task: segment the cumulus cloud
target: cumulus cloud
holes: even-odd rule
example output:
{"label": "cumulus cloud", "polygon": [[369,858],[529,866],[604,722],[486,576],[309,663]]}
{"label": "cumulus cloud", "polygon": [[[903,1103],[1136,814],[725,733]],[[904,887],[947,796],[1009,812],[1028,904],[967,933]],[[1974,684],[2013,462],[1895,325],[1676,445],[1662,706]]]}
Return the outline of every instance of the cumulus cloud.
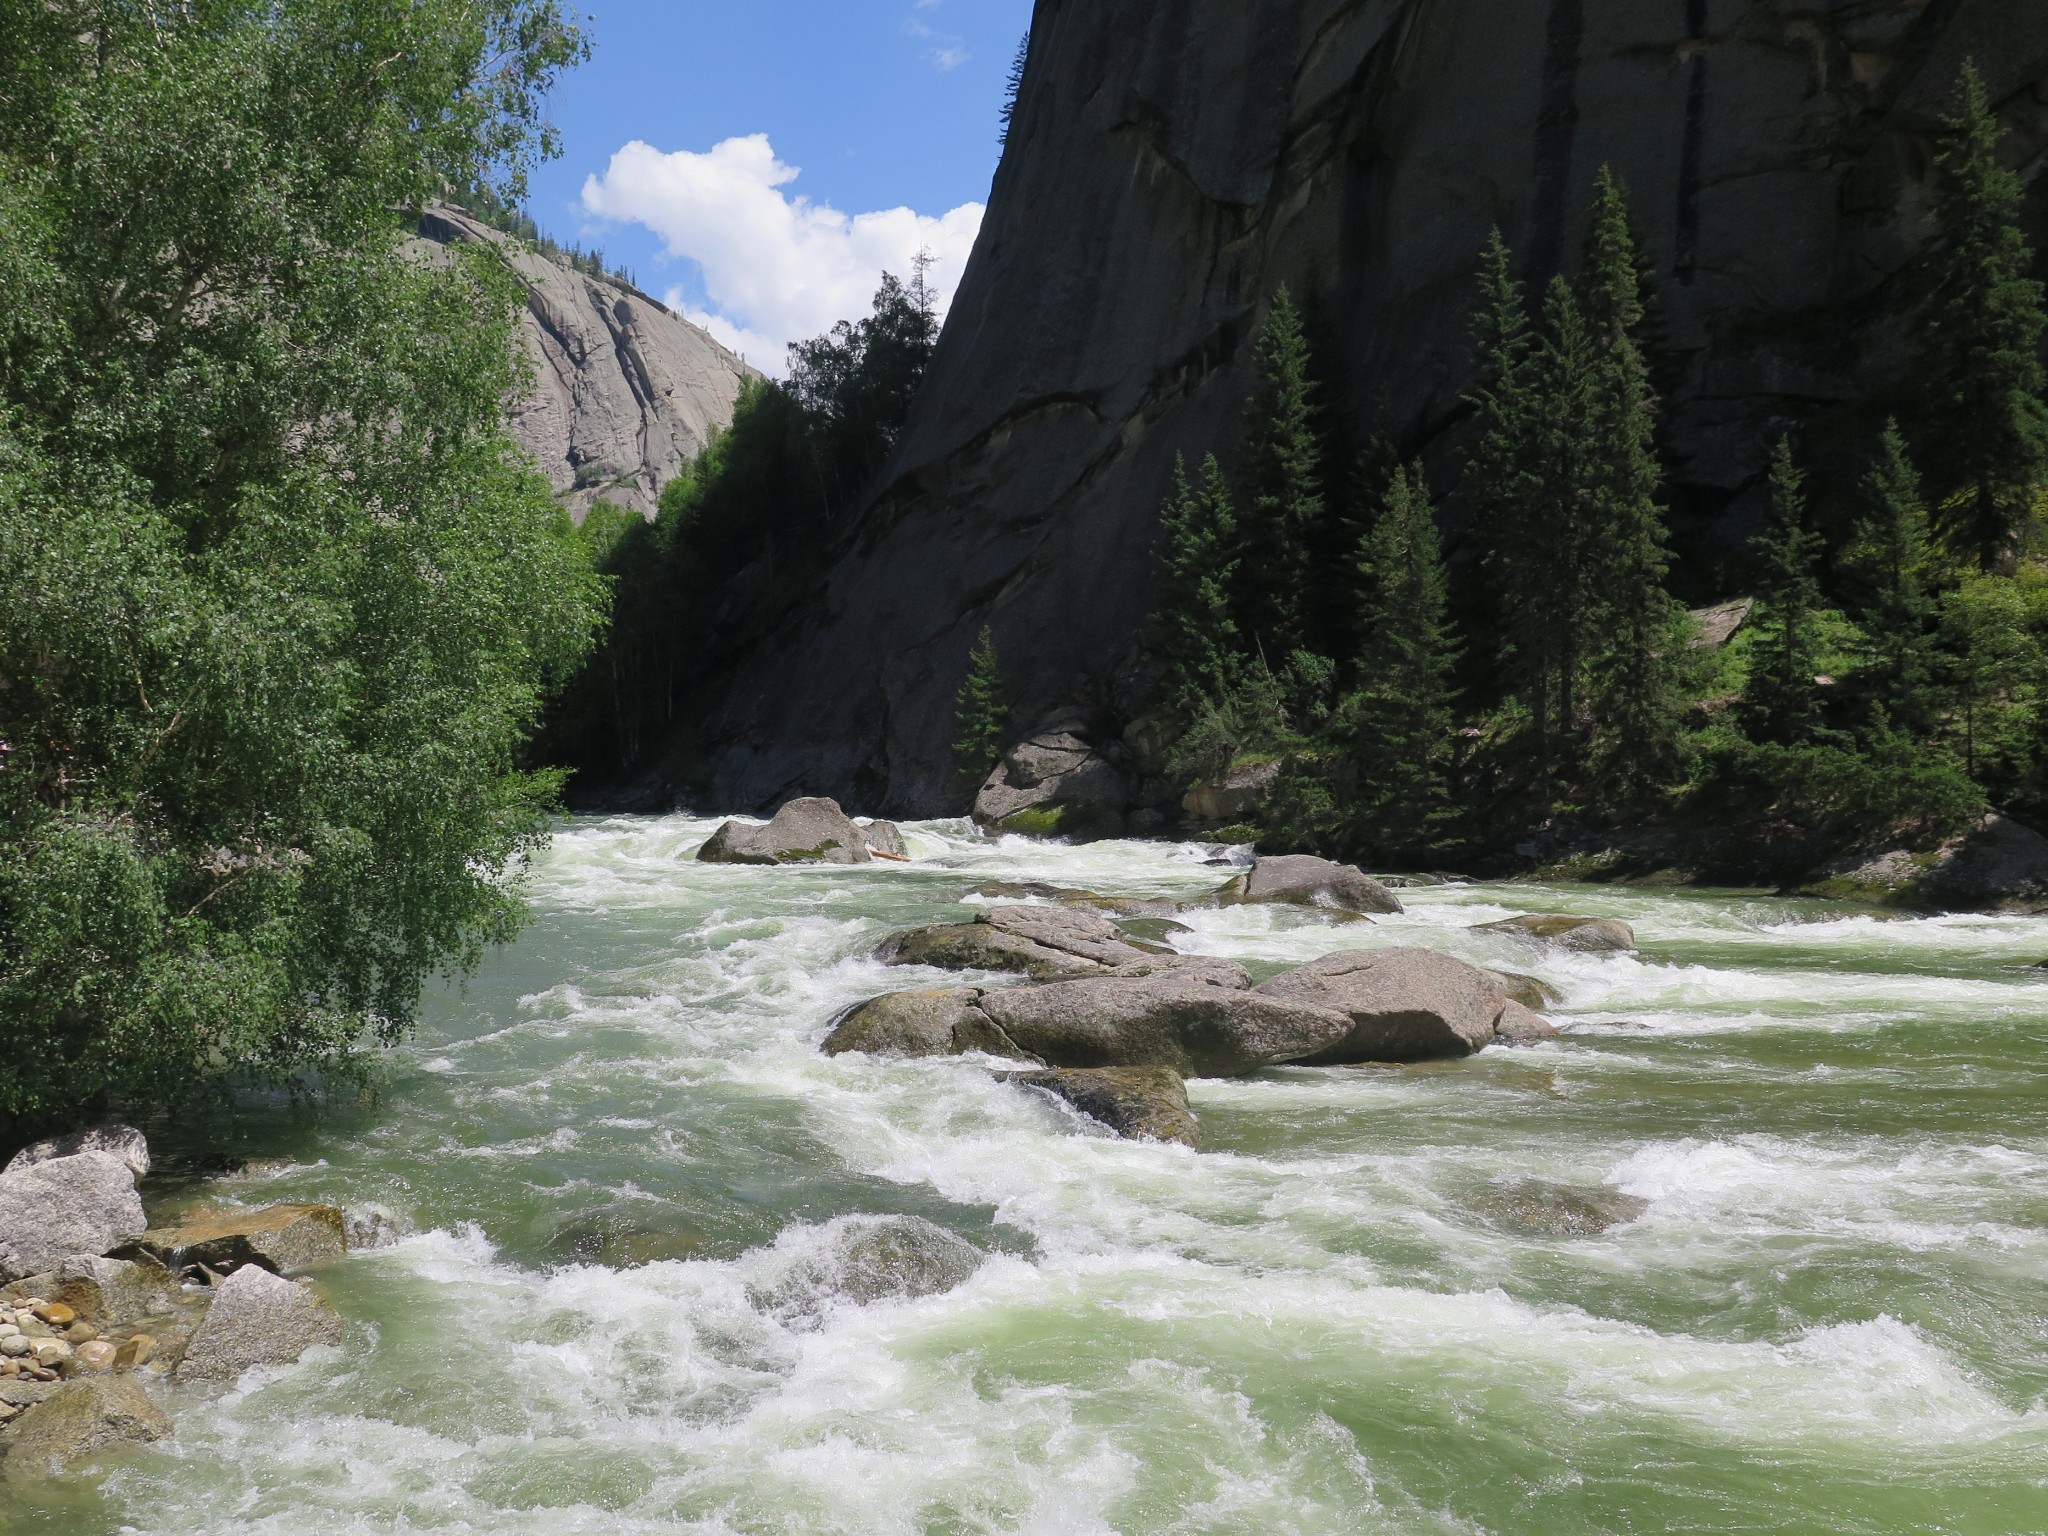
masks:
{"label": "cumulus cloud", "polygon": [[708,308],[670,302],[767,373],[783,372],[786,344],[822,333],[839,320],[865,316],[884,270],[907,278],[920,249],[934,258],[928,279],[944,312],[957,286],[985,211],[981,203],[965,204],[937,217],[902,208],[849,215],[788,190],[801,172],[777,158],[766,133],[724,140],[707,152],[664,152],[636,139],[616,152],[604,173],[587,178],[581,197],[586,211],[599,217],[642,224],[661,238],[669,255],[694,262],[701,271]]}

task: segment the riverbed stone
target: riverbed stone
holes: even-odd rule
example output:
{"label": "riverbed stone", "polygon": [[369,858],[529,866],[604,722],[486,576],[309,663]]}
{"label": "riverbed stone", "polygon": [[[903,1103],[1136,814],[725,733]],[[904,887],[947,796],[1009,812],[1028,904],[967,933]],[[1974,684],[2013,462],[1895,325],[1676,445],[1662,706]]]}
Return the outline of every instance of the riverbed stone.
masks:
{"label": "riverbed stone", "polygon": [[1453,1058],[1474,1054],[1493,1043],[1495,1023],[1507,1001],[1502,987],[1489,973],[1437,951],[1415,948],[1393,948],[1334,953],[1272,978],[1255,991],[1277,1001],[1337,1011],[1350,1023],[1344,1038],[1305,1060],[1311,1066]]}
{"label": "riverbed stone", "polygon": [[1476,1200],[1482,1211],[1504,1225],[1532,1235],[1558,1237],[1595,1236],[1640,1218],[1649,1208],[1648,1201],[1605,1186],[1590,1187],[1562,1185],[1539,1180],[1523,1180],[1486,1189]]}
{"label": "riverbed stone", "polygon": [[836,800],[808,796],[784,804],[767,824],[756,828],[736,821],[726,821],[698,851],[696,858],[702,862],[769,865],[800,863],[858,864],[870,862],[868,843],[860,828],[844,812]]}
{"label": "riverbed stone", "polygon": [[1494,1026],[1495,1041],[1505,1045],[1531,1045],[1559,1039],[1561,1034],[1553,1023],[1511,997],[1506,1002]]}
{"label": "riverbed stone", "polygon": [[12,1174],[34,1165],[89,1152],[101,1153],[115,1158],[125,1164],[136,1179],[147,1175],[152,1165],[146,1139],[141,1132],[125,1125],[104,1125],[32,1143],[15,1154],[0,1175]]}
{"label": "riverbed stone", "polygon": [[1365,914],[1400,914],[1404,909],[1398,899],[1380,883],[1356,867],[1308,855],[1259,857],[1249,870],[1233,879],[1217,892],[1214,901],[1224,905],[1274,903],[1301,905]]}
{"label": "riverbed stone", "polygon": [[974,1244],[924,1218],[908,1215],[849,1217],[832,1224],[775,1279],[755,1292],[756,1302],[769,1312],[787,1318],[813,1314],[837,1298],[860,1304],[915,1299],[952,1290],[971,1278],[986,1258]]}
{"label": "riverbed stone", "polygon": [[102,1254],[142,1233],[146,1224],[132,1169],[123,1158],[103,1151],[87,1151],[33,1163],[0,1176],[0,1282],[47,1271],[74,1254]]}
{"label": "riverbed stone", "polygon": [[279,1273],[303,1271],[341,1258],[347,1253],[346,1218],[339,1208],[316,1204],[286,1203],[250,1209],[239,1208],[204,1211],[187,1215],[178,1225],[148,1230],[132,1247],[176,1272],[199,1264],[224,1275],[251,1263]]}
{"label": "riverbed stone", "polygon": [[1192,1147],[1200,1145],[1200,1126],[1189,1106],[1183,1076],[1167,1066],[1055,1069],[1005,1074],[1005,1081],[1050,1093],[1124,1138],[1176,1143]]}
{"label": "riverbed stone", "polygon": [[966,1054],[976,1051],[1023,1060],[1037,1060],[1016,1048],[978,1006],[983,991],[972,987],[895,992],[856,1005],[837,1018],[821,1049],[830,1056],[856,1052],[873,1055],[917,1057]]}
{"label": "riverbed stone", "polygon": [[118,1443],[156,1441],[171,1433],[172,1423],[133,1376],[103,1375],[69,1381],[20,1417],[0,1440],[7,1453],[6,1470],[9,1478],[46,1472]]}
{"label": "riverbed stone", "polygon": [[160,1264],[81,1255],[66,1260],[55,1275],[41,1277],[40,1288],[104,1331],[125,1326],[175,1311],[185,1298],[176,1277]]}
{"label": "riverbed stone", "polygon": [[215,1288],[212,1303],[192,1336],[176,1371],[180,1380],[223,1381],[235,1379],[250,1367],[293,1363],[311,1346],[341,1342],[343,1322],[330,1304],[307,1283],[288,1280],[252,1263],[232,1272]]}
{"label": "riverbed stone", "polygon": [[1350,1022],[1342,1013],[1220,985],[1203,975],[1168,972],[1164,974],[1086,978],[984,994],[980,1007],[1013,1043],[1055,1068],[1167,1066],[1186,1076],[1238,1076],[1328,1050],[1349,1032]]}
{"label": "riverbed stone", "polygon": [[1565,915],[1527,914],[1479,926],[1477,931],[1506,934],[1530,940],[1548,947],[1583,953],[1633,953],[1637,948],[1631,925],[1618,920]]}

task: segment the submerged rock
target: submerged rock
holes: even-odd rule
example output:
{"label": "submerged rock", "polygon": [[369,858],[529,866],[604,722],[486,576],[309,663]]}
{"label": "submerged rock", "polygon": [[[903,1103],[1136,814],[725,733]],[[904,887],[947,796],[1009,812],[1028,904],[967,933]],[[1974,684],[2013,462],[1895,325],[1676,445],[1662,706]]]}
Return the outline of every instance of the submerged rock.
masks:
{"label": "submerged rock", "polygon": [[1506,1003],[1494,1027],[1495,1039],[1505,1045],[1528,1045],[1561,1038],[1555,1024],[1511,997]]}
{"label": "submerged rock", "polygon": [[1558,1185],[1532,1179],[1488,1189],[1477,1201],[1483,1211],[1504,1225],[1538,1236],[1594,1236],[1637,1219],[1648,1210],[1650,1202],[1604,1186],[1588,1187]]}
{"label": "submerged rock", "polygon": [[1493,1043],[1495,1024],[1507,1001],[1500,983],[1489,973],[1431,949],[1399,948],[1335,953],[1271,979],[1255,990],[1273,1000],[1336,1011],[1348,1021],[1345,1036],[1306,1060],[1309,1065],[1410,1061],[1471,1055]]}
{"label": "submerged rock", "polygon": [[805,863],[856,864],[870,862],[869,845],[863,832],[833,799],[812,797],[793,800],[782,806],[765,826],[753,827],[734,821],[725,822],[699,850],[695,858],[703,862],[766,865]]}
{"label": "submerged rock", "polygon": [[45,1400],[28,1410],[0,1436],[9,1478],[50,1471],[116,1443],[157,1441],[171,1433],[172,1423],[134,1377],[98,1375],[65,1383]]}
{"label": "submerged rock", "polygon": [[976,886],[967,895],[988,900],[1011,902],[1041,901],[1064,906],[1097,910],[1125,918],[1156,920],[1171,919],[1179,910],[1179,904],[1171,899],[1111,896],[1083,889],[1056,886],[1040,882],[992,881]]}
{"label": "submerged rock", "polygon": [[1308,855],[1259,858],[1249,871],[1226,884],[1214,898],[1221,904],[1282,903],[1330,908],[1357,913],[1399,914],[1405,909],[1389,890],[1357,868]]}
{"label": "submerged rock", "polygon": [[1201,1127],[1189,1107],[1184,1080],[1178,1072],[1166,1067],[1119,1067],[1092,1069],[1061,1069],[1005,1074],[1005,1080],[1026,1087],[1044,1090],[1127,1139],[1148,1139],[1199,1147]]}
{"label": "submerged rock", "polygon": [[814,1313],[838,1297],[863,1305],[886,1300],[909,1300],[950,1291],[970,1279],[985,1260],[983,1252],[965,1239],[919,1216],[845,1217],[818,1230],[815,1245],[802,1250],[774,1282],[755,1291],[755,1302],[771,1313],[788,1318]]}
{"label": "submerged rock", "polygon": [[224,1275],[251,1263],[279,1273],[304,1270],[339,1259],[347,1254],[346,1217],[339,1208],[324,1205],[285,1203],[260,1208],[208,1211],[192,1215],[176,1226],[149,1230],[132,1247],[174,1270],[199,1264]]}
{"label": "submerged rock", "polygon": [[106,1125],[32,1143],[15,1154],[0,1175],[13,1174],[32,1166],[87,1152],[101,1153],[112,1157],[126,1165],[135,1179],[147,1175],[151,1167],[151,1159],[146,1139],[141,1132],[123,1125]]}
{"label": "submerged rock", "polygon": [[1097,974],[1144,959],[1153,949],[1131,942],[1117,925],[1095,914],[1061,907],[999,906],[986,909],[972,922],[913,930],[890,939],[875,952],[877,958],[890,965],[922,965],[954,970],[987,970],[1011,972],[1038,979]]}
{"label": "submerged rock", "polygon": [[147,1227],[132,1168],[125,1158],[104,1151],[86,1151],[30,1163],[0,1176],[0,1282],[49,1271],[69,1256],[102,1254],[140,1234]]}
{"label": "submerged rock", "polygon": [[342,1320],[330,1304],[307,1283],[284,1279],[257,1265],[249,1263],[224,1279],[215,1289],[205,1317],[191,1337],[176,1371],[180,1380],[231,1381],[253,1366],[291,1364],[315,1345],[340,1343],[343,1331]]}
{"label": "submerged rock", "polygon": [[1219,984],[1211,975],[1168,972],[1164,974],[1089,978],[985,994],[980,1008],[1018,1048],[1057,1068],[1168,1066],[1185,1076],[1241,1076],[1267,1066],[1309,1057],[1334,1045],[1349,1032],[1349,1020],[1339,1013]]}
{"label": "submerged rock", "polygon": [[880,1056],[912,1056],[960,1055],[978,1051],[1030,1061],[1037,1060],[1017,1048],[978,1007],[981,989],[956,988],[893,993],[861,1003],[839,1016],[821,1048],[828,1055],[863,1053]]}
{"label": "submerged rock", "polygon": [[1557,915],[1529,914],[1482,925],[1476,931],[1509,934],[1551,947],[1580,952],[1635,952],[1636,944],[1632,927],[1618,920]]}

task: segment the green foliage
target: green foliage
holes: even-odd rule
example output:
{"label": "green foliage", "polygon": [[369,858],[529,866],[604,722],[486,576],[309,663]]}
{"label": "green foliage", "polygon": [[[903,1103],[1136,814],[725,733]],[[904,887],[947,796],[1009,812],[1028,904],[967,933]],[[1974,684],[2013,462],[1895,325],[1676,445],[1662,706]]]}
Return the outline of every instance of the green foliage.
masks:
{"label": "green foliage", "polygon": [[1348,842],[1383,861],[1422,851],[1433,841],[1449,809],[1448,767],[1457,651],[1449,623],[1448,582],[1424,473],[1420,464],[1395,471],[1377,518],[1365,538],[1358,562],[1365,581],[1364,642],[1357,664],[1358,690],[1345,702],[1338,731],[1355,771],[1355,791],[1348,808]]}
{"label": "green foliage", "polygon": [[825,505],[841,506],[856,498],[883,468],[935,345],[939,329],[935,297],[926,281],[931,255],[919,253],[909,284],[885,272],[870,315],[858,321],[840,321],[828,335],[790,346],[789,392],[805,412],[816,497]]}
{"label": "green foliage", "polygon": [[1218,781],[1239,763],[1282,757],[1305,748],[1307,742],[1292,726],[1283,699],[1282,684],[1261,659],[1246,666],[1233,686],[1204,699],[1169,755],[1168,772],[1176,780],[1187,783]]}
{"label": "green foliage", "polygon": [[1019,45],[1006,79],[1004,98],[999,115],[999,147],[1006,149],[1014,126],[1017,108],[1028,62],[1031,35],[1028,29]]}
{"label": "green foliage", "polygon": [[1826,849],[1899,843],[1925,845],[1966,829],[1984,813],[1985,794],[1950,754],[1931,750],[1880,723],[1858,745],[1725,742],[1708,758],[1702,775],[1704,800],[1721,803],[1747,818],[1763,812],[1792,824],[1813,837],[1815,847]]}
{"label": "green foliage", "polygon": [[1939,159],[1937,216],[1943,237],[1938,248],[1934,307],[1924,327],[1926,396],[1920,422],[1922,456],[1942,532],[1955,552],[1990,568],[2010,561],[2048,483],[2048,416],[2039,346],[2048,324],[2041,283],[2031,275],[2035,260],[2019,222],[2026,188],[1997,158],[2002,133],[1975,65],[1965,64],[1948,126],[1950,142]]}
{"label": "green foliage", "polygon": [[1940,722],[1938,663],[1932,631],[1937,609],[1933,589],[1938,577],[1921,484],[1895,420],[1881,437],[1879,458],[1862,484],[1866,512],[1845,555],[1844,566],[1855,591],[1865,639],[1863,653],[1869,690],[1897,727],[1919,737],[1934,734]]}
{"label": "green foliage", "polygon": [[1240,663],[1238,630],[1232,616],[1231,595],[1238,573],[1236,513],[1228,483],[1214,454],[1206,458],[1200,490],[1189,483],[1184,459],[1176,459],[1174,489],[1162,511],[1159,562],[1160,601],[1150,623],[1152,650],[1161,671],[1163,699],[1176,711],[1192,713],[1204,698],[1217,697],[1227,691]]}
{"label": "green foliage", "polygon": [[1757,565],[1757,606],[1750,623],[1753,634],[1746,702],[1754,736],[1793,747],[1812,739],[1821,722],[1821,694],[1816,678],[1819,615],[1823,604],[1817,569],[1823,541],[1806,527],[1805,477],[1794,460],[1789,437],[1781,437],[1774,450],[1771,478],[1771,516],[1768,531],[1753,546]]}
{"label": "green foliage", "polygon": [[522,921],[516,870],[543,835],[556,776],[520,771],[521,746],[545,688],[574,669],[603,601],[568,523],[504,438],[501,401],[516,384],[515,284],[485,251],[436,271],[400,257],[406,210],[446,183],[518,190],[524,166],[551,146],[540,97],[582,42],[548,0],[421,0],[403,7],[339,0],[144,8],[6,0],[0,67],[0,1018],[15,1049],[0,1082],[0,1121],[59,1119],[108,1093],[176,1099],[218,1073],[347,1065],[364,1037],[399,1037],[429,976],[467,968]]}
{"label": "green foliage", "polygon": [[992,770],[1009,744],[1010,705],[990,627],[984,627],[970,653],[968,674],[956,696],[954,758],[962,776],[979,784]]}
{"label": "green foliage", "polygon": [[1246,451],[1244,545],[1247,555],[1241,620],[1244,631],[1268,657],[1286,657],[1298,650],[1316,651],[1311,627],[1316,587],[1315,557],[1327,513],[1321,480],[1323,453],[1317,433],[1318,410],[1310,369],[1310,353],[1300,312],[1284,285],[1275,294],[1255,349],[1259,384],[1248,414],[1250,436]]}

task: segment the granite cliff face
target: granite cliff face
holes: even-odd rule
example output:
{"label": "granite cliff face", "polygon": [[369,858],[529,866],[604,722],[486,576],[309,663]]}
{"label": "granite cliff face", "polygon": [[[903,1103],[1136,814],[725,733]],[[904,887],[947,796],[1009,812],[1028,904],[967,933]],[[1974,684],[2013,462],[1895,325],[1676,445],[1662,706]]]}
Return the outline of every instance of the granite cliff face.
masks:
{"label": "granite cliff face", "polygon": [[1077,709],[1106,731],[1137,705],[1136,640],[1150,600],[1150,552],[1174,454],[1233,448],[1262,301],[1280,281],[1311,297],[1342,376],[1337,410],[1352,433],[1384,431],[1429,458],[1440,489],[1453,479],[1476,251],[1498,224],[1538,278],[1570,259],[1592,177],[1607,162],[1625,178],[1664,291],[1677,533],[1695,548],[1740,541],[1772,424],[1811,415],[1895,365],[1860,311],[1924,243],[1931,133],[1965,58],[1977,60],[2011,129],[2010,157],[2032,172],[2048,149],[2048,3],[2007,0],[1040,0],[1015,124],[975,254],[890,475],[842,542],[824,590],[754,647],[694,733],[720,806],[769,805],[793,793],[833,794],[868,812],[957,813],[966,798],[948,763],[952,702],[978,629],[991,625],[1026,727],[1042,711]]}
{"label": "granite cliff face", "polygon": [[578,522],[599,499],[654,516],[661,490],[731,417],[735,398],[754,371],[705,332],[639,291],[568,268],[452,207],[440,205],[426,211],[420,224],[422,250],[480,241],[499,245],[528,290],[522,329],[534,364],[533,388],[513,409],[511,428]]}

